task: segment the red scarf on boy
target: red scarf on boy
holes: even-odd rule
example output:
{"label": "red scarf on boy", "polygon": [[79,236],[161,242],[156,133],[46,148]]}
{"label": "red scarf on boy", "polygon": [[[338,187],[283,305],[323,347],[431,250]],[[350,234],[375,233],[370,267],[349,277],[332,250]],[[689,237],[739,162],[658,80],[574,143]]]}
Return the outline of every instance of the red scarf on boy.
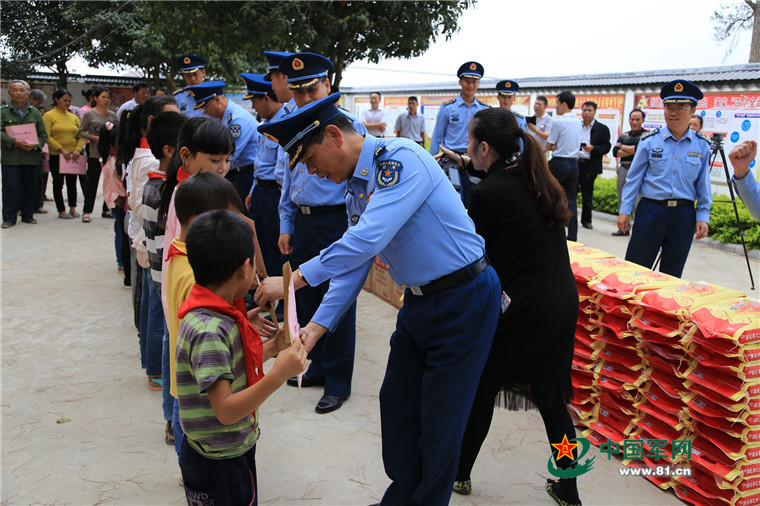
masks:
{"label": "red scarf on boy", "polygon": [[214,312],[235,318],[242,339],[245,362],[245,368],[249,387],[264,377],[263,368],[263,344],[259,334],[249,321],[247,317],[247,311],[244,299],[240,298],[234,300],[234,305],[231,305],[217,294],[196,283],[192,288],[188,297],[179,308],[178,316],[181,320],[187,313],[196,308],[205,308]]}

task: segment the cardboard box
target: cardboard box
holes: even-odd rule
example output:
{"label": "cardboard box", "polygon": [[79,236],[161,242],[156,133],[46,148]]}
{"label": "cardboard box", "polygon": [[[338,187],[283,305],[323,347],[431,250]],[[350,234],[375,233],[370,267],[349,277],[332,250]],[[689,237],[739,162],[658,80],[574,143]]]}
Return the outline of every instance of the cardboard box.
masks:
{"label": "cardboard box", "polygon": [[392,297],[391,304],[399,310],[403,305],[405,286],[400,286],[393,282]]}
{"label": "cardboard box", "polygon": [[375,263],[373,264],[372,271],[373,271],[371,284],[372,288],[372,293],[376,295],[385,301],[391,303],[392,299],[393,286],[393,282],[387,270],[386,266],[376,259]]}

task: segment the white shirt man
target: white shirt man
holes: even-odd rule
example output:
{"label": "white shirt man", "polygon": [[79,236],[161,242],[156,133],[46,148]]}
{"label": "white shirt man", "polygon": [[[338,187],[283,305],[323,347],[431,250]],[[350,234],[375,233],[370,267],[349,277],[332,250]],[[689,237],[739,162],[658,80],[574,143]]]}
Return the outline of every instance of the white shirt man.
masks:
{"label": "white shirt man", "polygon": [[387,119],[385,111],[379,107],[381,96],[380,92],[372,92],[370,95],[370,99],[371,109],[362,111],[360,115],[360,120],[367,129],[370,134],[376,137],[384,137],[387,125]]}

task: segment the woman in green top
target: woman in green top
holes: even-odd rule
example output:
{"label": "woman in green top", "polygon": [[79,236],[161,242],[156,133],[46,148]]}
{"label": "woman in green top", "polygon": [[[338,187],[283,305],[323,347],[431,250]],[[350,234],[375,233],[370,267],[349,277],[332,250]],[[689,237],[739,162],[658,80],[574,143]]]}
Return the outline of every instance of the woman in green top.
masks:
{"label": "woman in green top", "polygon": [[89,151],[87,165],[87,182],[84,194],[85,201],[82,219],[83,222],[90,222],[102,169],[100,160],[101,156],[97,148],[101,126],[107,122],[118,123],[118,118],[113,111],[107,110],[110,103],[110,91],[103,87],[96,87],[92,89],[94,101],[96,105],[84,114],[79,130],[81,136],[89,141]]}
{"label": "woman in green top", "polygon": [[[82,216],[76,210],[77,191],[76,186],[77,177],[73,174],[60,174],[60,154],[67,160],[77,160],[81,154],[85,140],[79,134],[80,121],[73,113],[69,112],[72,98],[71,94],[65,89],[57,89],[52,96],[55,106],[42,117],[48,133],[48,145],[50,153],[50,170],[53,177],[53,190],[54,198],[60,219],[71,219]],[[64,177],[66,182],[68,200],[70,211],[66,214],[62,192]]]}

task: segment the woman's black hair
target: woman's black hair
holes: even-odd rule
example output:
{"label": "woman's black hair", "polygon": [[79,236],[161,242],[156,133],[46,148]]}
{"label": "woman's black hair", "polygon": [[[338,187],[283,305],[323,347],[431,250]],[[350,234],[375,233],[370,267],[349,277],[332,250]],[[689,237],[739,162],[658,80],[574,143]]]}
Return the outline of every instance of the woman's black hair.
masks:
{"label": "woman's black hair", "polygon": [[110,95],[110,90],[107,88],[99,86],[95,86],[97,87],[94,87],[90,90],[92,94],[92,96],[91,94],[92,99],[91,103],[94,102],[94,99],[104,92],[108,92]]}
{"label": "woman's black hair", "polygon": [[116,153],[116,160],[117,174],[121,175],[123,169],[129,162],[133,158],[135,150],[139,147],[140,138],[144,136],[148,123],[148,118],[156,115],[162,111],[165,106],[176,103],[173,96],[158,96],[149,98],[142,104],[137,106],[130,111],[125,111],[119,119],[120,129]]}
{"label": "woman's black hair", "polygon": [[193,155],[199,152],[214,155],[230,155],[235,153],[235,144],[233,136],[221,122],[213,118],[196,116],[186,121],[181,128],[177,141],[177,147],[168,167],[165,181],[161,187],[161,201],[158,211],[158,220],[165,223],[166,217],[173,192],[177,184],[178,169],[183,165],[180,156],[180,150],[185,146]]}
{"label": "woman's black hair", "polygon": [[558,224],[566,226],[572,215],[563,189],[557,180],[551,173],[538,143],[529,135],[520,128],[513,113],[500,108],[490,108],[482,110],[475,114],[470,125],[470,134],[478,143],[485,142],[499,155],[499,160],[506,162],[514,158],[520,149],[519,138],[523,143],[523,151],[519,158],[519,168],[521,176],[536,200],[550,228]]}
{"label": "woman's black hair", "polygon": [[71,97],[72,96],[70,92],[66,89],[64,88],[60,88],[53,92],[52,97],[54,105],[55,107],[57,104],[57,100],[58,100],[64,96],[67,95]]}
{"label": "woman's black hair", "polygon": [[[111,155],[111,149],[116,145],[118,134],[118,122],[112,124],[108,122],[102,124],[99,133],[99,139],[97,143],[98,152],[100,153],[102,162],[104,165]],[[120,171],[118,176],[121,176]]]}

